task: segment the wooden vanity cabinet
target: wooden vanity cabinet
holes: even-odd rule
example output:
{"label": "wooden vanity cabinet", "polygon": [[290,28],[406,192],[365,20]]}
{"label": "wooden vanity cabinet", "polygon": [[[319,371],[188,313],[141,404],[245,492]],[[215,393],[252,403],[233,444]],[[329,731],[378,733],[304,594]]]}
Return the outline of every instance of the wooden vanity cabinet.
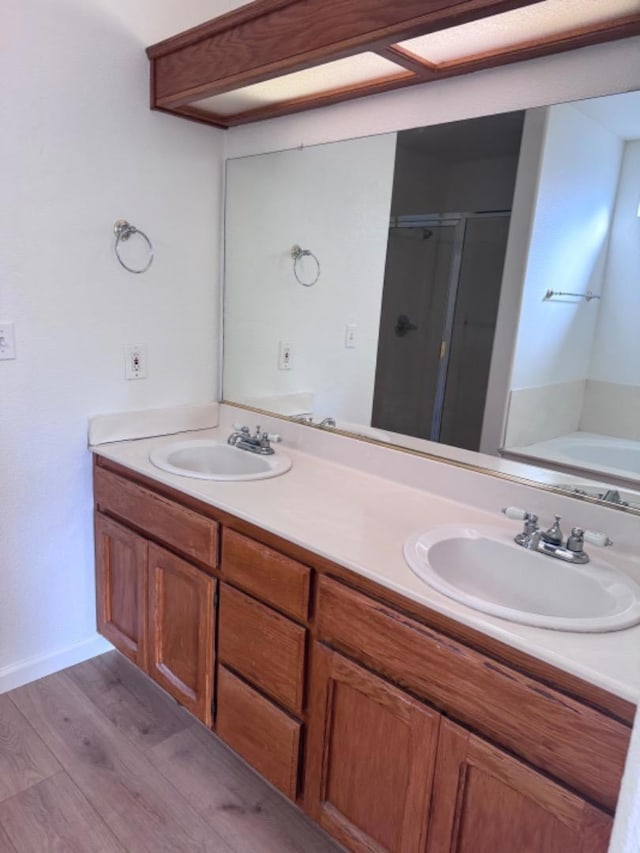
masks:
{"label": "wooden vanity cabinet", "polygon": [[384,853],[605,853],[629,741],[633,708],[623,701],[545,666],[506,650],[508,663],[450,623],[444,630],[433,614],[366,580],[219,511],[101,461],[95,467],[97,612],[99,631],[289,798],[296,801],[348,850]]}
{"label": "wooden vanity cabinet", "polygon": [[209,727],[212,721],[214,640],[214,600],[216,589],[216,580],[184,560],[98,512],[95,517],[96,547],[96,589],[98,630],[120,651],[147,673],[170,694]]}
{"label": "wooden vanity cabinet", "polygon": [[313,649],[312,692],[306,781],[307,807],[314,819],[346,848],[357,853],[385,851],[405,853],[606,853],[613,818],[584,798],[449,719],[407,693],[332,650],[318,644]]}
{"label": "wooden vanity cabinet", "polygon": [[146,672],[176,699],[208,726],[212,723],[214,656],[214,599],[217,581],[211,575],[218,563],[218,523],[141,485],[95,465],[94,473],[96,558],[97,629],[119,650]]}
{"label": "wooden vanity cabinet", "polygon": [[[606,853],[612,823],[611,814],[591,803],[592,798],[614,809],[629,736],[626,726],[526,678],[326,576],[318,584],[316,639],[312,652],[311,692],[306,786],[307,808],[320,824],[350,850],[411,853]],[[475,731],[449,719],[466,720]],[[497,738],[498,746],[477,732]]]}

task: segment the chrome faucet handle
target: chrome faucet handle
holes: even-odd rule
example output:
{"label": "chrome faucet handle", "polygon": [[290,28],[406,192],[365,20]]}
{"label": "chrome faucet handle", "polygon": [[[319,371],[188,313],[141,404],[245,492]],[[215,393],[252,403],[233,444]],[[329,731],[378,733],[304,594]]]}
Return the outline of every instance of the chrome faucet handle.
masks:
{"label": "chrome faucet handle", "polygon": [[502,513],[511,519],[525,521],[525,532],[529,526],[533,530],[538,530],[538,516],[518,507],[510,506],[502,509]]}
{"label": "chrome faucet handle", "polygon": [[511,519],[522,520],[526,520],[530,517],[530,513],[527,511],[518,507],[510,506],[502,508],[501,512]]}
{"label": "chrome faucet handle", "polygon": [[563,542],[563,535],[560,527],[560,523],[561,516],[555,515],[553,525],[549,528],[541,533],[541,539],[545,542],[551,545],[561,546]]}
{"label": "chrome faucet handle", "polygon": [[602,547],[612,546],[614,543],[612,539],[607,535],[603,533],[588,530],[584,530],[584,540],[592,544]]}
{"label": "chrome faucet handle", "polygon": [[267,441],[271,443],[278,443],[282,442],[282,436],[278,434],[274,433],[262,433],[263,440],[265,437]]}
{"label": "chrome faucet handle", "polygon": [[514,541],[518,544],[528,548],[534,547],[540,534],[537,515],[517,507],[510,506],[502,509],[502,512],[509,518],[524,521],[523,531],[514,537]]}
{"label": "chrome faucet handle", "polygon": [[232,423],[232,428],[237,431],[244,433],[249,433],[249,427],[238,423]]}
{"label": "chrome faucet handle", "polygon": [[583,552],[584,536],[585,531],[581,528],[577,527],[573,527],[567,541],[566,546],[567,550],[577,553]]}

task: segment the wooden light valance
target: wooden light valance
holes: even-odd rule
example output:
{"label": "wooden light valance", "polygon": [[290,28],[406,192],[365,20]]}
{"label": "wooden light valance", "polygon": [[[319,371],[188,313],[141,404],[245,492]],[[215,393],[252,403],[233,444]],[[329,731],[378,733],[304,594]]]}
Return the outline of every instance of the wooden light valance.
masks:
{"label": "wooden light valance", "polygon": [[640,34],[640,0],[424,0],[259,0],[149,47],[152,108],[224,128],[483,69]]}

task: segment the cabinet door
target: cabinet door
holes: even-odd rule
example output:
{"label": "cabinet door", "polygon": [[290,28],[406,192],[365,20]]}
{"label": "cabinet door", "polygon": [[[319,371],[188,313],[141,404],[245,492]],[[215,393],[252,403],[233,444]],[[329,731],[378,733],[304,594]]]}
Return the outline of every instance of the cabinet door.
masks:
{"label": "cabinet door", "polygon": [[147,669],[147,620],[146,616],[147,582],[146,566],[148,545],[145,539],[97,512],[95,518],[97,630],[126,656],[143,669]]}
{"label": "cabinet door", "polygon": [[567,853],[606,853],[612,819],[606,814],[540,773],[528,767],[506,753],[447,720],[442,721],[434,786],[432,816],[427,853]]}
{"label": "cabinet door", "polygon": [[397,851],[412,853],[424,850],[440,718],[438,714],[403,692],[336,653],[316,644],[313,650],[308,762],[306,784],[306,804],[315,819],[342,844],[352,851]]}
{"label": "cabinet door", "polygon": [[183,560],[155,545],[149,544],[149,674],[169,693],[207,725],[211,725],[212,684],[213,680],[214,606],[215,580]]}

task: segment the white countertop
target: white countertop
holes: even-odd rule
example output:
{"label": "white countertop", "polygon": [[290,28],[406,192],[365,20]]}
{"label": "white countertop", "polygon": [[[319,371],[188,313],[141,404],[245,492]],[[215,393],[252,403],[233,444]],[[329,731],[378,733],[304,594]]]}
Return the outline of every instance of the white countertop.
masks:
{"label": "white countertop", "polygon": [[[148,459],[150,451],[163,444],[175,441],[177,436],[166,436],[114,442],[90,448],[97,454],[245,520],[346,567],[390,589],[500,641],[573,674],[636,704],[640,694],[640,626],[612,633],[584,634],[535,628],[513,623],[477,612],[433,590],[416,577],[405,562],[402,551],[404,541],[412,533],[446,523],[491,524],[517,533],[518,523],[462,502],[458,503],[437,494],[358,469],[287,446],[286,451],[294,463],[286,475],[250,482],[225,482],[201,480],[169,474],[153,466]],[[626,556],[607,553],[606,560],[639,579],[640,565]],[[229,429],[216,428],[180,433],[180,437],[226,439]]]}

